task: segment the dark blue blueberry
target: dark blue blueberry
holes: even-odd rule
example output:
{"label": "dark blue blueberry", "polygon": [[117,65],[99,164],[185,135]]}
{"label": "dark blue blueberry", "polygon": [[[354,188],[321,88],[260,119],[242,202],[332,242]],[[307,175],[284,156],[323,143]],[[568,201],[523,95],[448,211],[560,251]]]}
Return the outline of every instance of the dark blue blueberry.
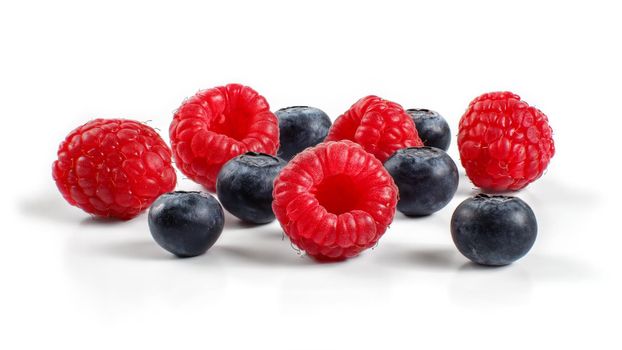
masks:
{"label": "dark blue blueberry", "polygon": [[535,241],[537,233],[537,225],[536,218],[532,210],[525,202],[518,198],[509,196],[490,196],[481,194],[472,198],[468,198],[457,207],[451,219],[451,230],[453,241],[460,252],[469,259],[478,264],[496,266],[509,264],[524,256],[531,248]]}
{"label": "dark blue blueberry", "polygon": [[445,207],[453,197],[456,192],[459,180],[457,167],[451,158],[442,150],[430,147],[412,147],[399,150],[395,153],[383,164],[391,175],[399,189],[400,198],[397,205],[398,210],[408,216],[422,216],[429,215]]}
{"label": "dark blue blueberry", "polygon": [[157,243],[166,250],[180,257],[191,257],[203,254],[216,242],[222,232],[224,224],[224,214],[221,206],[212,195],[201,192],[190,192],[178,191],[161,195],[150,207],[148,218],[150,232]]}
{"label": "dark blue blueberry", "polygon": [[217,178],[216,189],[218,197],[224,208],[235,216],[244,221],[257,224],[263,224],[273,221],[275,217],[271,207],[273,186],[274,179],[286,164],[284,160],[277,157],[261,153],[249,152],[232,159],[223,166]]}
{"label": "dark blue blueberry", "polygon": [[418,133],[424,145],[441,149],[447,151],[451,141],[451,132],[448,124],[444,118],[439,114],[437,112],[426,109],[408,109],[406,111],[412,118],[415,123]]}
{"label": "dark blue blueberry", "polygon": [[275,112],[279,120],[280,146],[277,156],[287,161],[291,160],[294,156],[306,148],[314,146],[322,142],[325,138],[331,125],[331,121],[325,112],[317,108],[305,106],[294,106],[281,109]]}

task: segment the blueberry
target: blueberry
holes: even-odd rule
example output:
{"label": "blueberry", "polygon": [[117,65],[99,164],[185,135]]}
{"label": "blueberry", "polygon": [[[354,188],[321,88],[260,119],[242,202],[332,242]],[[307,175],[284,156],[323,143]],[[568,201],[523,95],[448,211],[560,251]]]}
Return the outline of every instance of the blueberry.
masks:
{"label": "blueberry", "polygon": [[275,112],[279,120],[280,146],[277,156],[287,161],[291,160],[294,156],[306,148],[314,146],[322,142],[325,138],[331,125],[331,121],[325,112],[317,108],[305,106],[294,106],[281,109]]}
{"label": "blueberry", "polygon": [[223,166],[217,178],[216,189],[219,200],[227,211],[244,221],[257,224],[272,222],[275,218],[272,208],[272,195],[274,179],[286,164],[284,160],[277,157],[261,153],[249,152],[232,159]]}
{"label": "blueberry", "polygon": [[435,147],[447,151],[449,147],[451,139],[451,132],[448,124],[444,118],[437,112],[426,109],[408,109],[406,111],[412,118],[415,123],[418,133],[425,146]]}
{"label": "blueberry", "polygon": [[216,241],[222,232],[224,224],[224,214],[221,206],[212,195],[201,192],[190,192],[178,191],[161,195],[150,207],[148,218],[150,232],[157,243],[166,250],[179,257],[190,257],[204,254]]}
{"label": "blueberry", "polygon": [[481,194],[472,198],[468,198],[457,207],[451,219],[451,231],[453,240],[459,251],[469,259],[478,264],[496,266],[509,264],[524,256],[531,248],[535,241],[537,233],[537,225],[536,218],[532,210],[525,202],[518,198],[509,196],[490,196]]}
{"label": "blueberry", "polygon": [[442,150],[431,147],[412,147],[398,150],[383,164],[393,178],[399,190],[400,198],[397,205],[398,210],[408,216],[422,216],[429,215],[445,207],[453,197],[456,192],[459,180],[457,167],[451,158]]}

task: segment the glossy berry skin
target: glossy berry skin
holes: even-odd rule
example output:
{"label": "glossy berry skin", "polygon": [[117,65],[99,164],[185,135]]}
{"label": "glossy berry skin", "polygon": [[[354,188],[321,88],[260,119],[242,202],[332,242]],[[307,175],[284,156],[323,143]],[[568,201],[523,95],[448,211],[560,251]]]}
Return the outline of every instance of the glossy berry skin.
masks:
{"label": "glossy berry skin", "polygon": [[456,192],[458,185],[458,170],[452,159],[442,150],[430,147],[412,147],[397,151],[394,155],[387,160],[384,165],[393,178],[399,190],[399,200],[397,206],[397,210],[408,216],[422,216],[429,215],[445,207],[451,200]]}
{"label": "glossy berry skin", "polygon": [[457,248],[465,257],[478,264],[494,266],[507,265],[521,258],[530,250],[534,243],[537,235],[537,225],[536,218],[531,208],[519,198],[507,196],[490,196],[481,194],[472,198],[468,198],[457,207],[451,219],[451,231],[453,240]]}
{"label": "glossy berry skin", "polygon": [[418,134],[424,145],[441,149],[447,152],[451,141],[451,131],[447,122],[438,112],[426,109],[407,109],[406,111],[412,118],[416,126]]}
{"label": "glossy berry skin", "polygon": [[216,187],[219,200],[225,209],[238,218],[249,223],[260,224],[268,223],[276,219],[272,210],[272,195],[274,179],[286,164],[284,160],[274,156],[260,153],[249,152],[231,159],[222,168],[218,176]]}
{"label": "glossy berry skin", "polygon": [[148,222],[150,231],[154,239],[162,248],[179,257],[191,257],[203,254],[215,243],[221,234],[224,226],[224,214],[221,206],[213,196],[207,193],[178,191],[162,195],[153,203],[149,211]]}
{"label": "glossy berry skin", "polygon": [[294,156],[309,147],[315,146],[323,141],[327,135],[328,131],[331,126],[331,121],[326,113],[317,108],[305,106],[294,106],[281,109],[275,112],[279,122],[280,147],[276,155],[287,161],[291,160]]}
{"label": "glossy berry skin", "polygon": [[468,176],[475,185],[487,191],[494,192],[515,191],[523,188],[540,177],[547,167],[555,152],[552,130],[548,123],[548,118],[539,110],[522,101],[519,96],[509,92],[495,92],[481,95],[472,101],[459,123],[458,146],[462,163]]}
{"label": "glossy berry skin", "polygon": [[126,220],[134,217],[147,208],[160,194],[173,190],[176,184],[176,175],[171,163],[171,152],[160,136],[151,127],[135,121],[122,119],[95,119],[73,130],[60,145],[57,154],[58,158],[53,165],[53,177],[60,192],[69,203],[82,209],[86,212],[101,217],[110,217]]}
{"label": "glossy berry skin", "polygon": [[267,100],[250,87],[237,84],[228,85],[205,90],[186,100],[176,112],[169,129],[172,147],[177,167],[188,177],[211,191],[215,190],[216,179],[222,165],[232,158],[249,151],[265,153],[275,155],[279,145],[279,133],[277,117],[270,111]]}
{"label": "glossy berry skin", "polygon": [[347,111],[335,120],[325,141],[349,140],[359,144],[367,151],[383,162],[399,149],[416,146],[423,146],[412,119],[399,104],[374,96],[368,96],[359,100]]}
{"label": "glossy berry skin", "polygon": [[293,243],[309,255],[320,261],[341,260],[355,256],[364,250],[374,246],[384,233],[394,217],[398,191],[391,177],[377,158],[367,152],[359,145],[349,141],[323,143],[302,152],[292,159],[277,177],[274,184],[273,200],[273,210],[284,231]]}

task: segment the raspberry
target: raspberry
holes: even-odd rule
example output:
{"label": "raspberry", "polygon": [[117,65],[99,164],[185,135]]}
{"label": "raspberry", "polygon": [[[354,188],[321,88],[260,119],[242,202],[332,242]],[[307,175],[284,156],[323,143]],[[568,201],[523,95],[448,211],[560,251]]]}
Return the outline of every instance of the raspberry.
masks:
{"label": "raspberry", "polygon": [[383,162],[391,156],[395,151],[408,147],[415,147],[424,146],[418,135],[415,125],[412,119],[399,104],[385,100],[376,96],[368,96],[359,100],[347,111],[335,120],[325,141],[350,140],[356,142]]}
{"label": "raspberry", "polygon": [[539,110],[522,101],[519,96],[509,92],[494,92],[484,94],[473,100],[460,120],[458,142],[461,160],[468,176],[475,185],[485,190],[496,192],[520,190],[541,176],[555,152],[552,130],[548,124],[548,118]]}
{"label": "raspberry", "polygon": [[223,86],[201,91],[184,102],[175,114],[169,129],[173,152],[178,168],[187,176],[213,192],[218,174],[223,164],[236,156],[250,151],[275,155],[279,145],[279,129],[277,117],[269,110],[268,101],[251,88],[237,84]]}
{"label": "raspberry", "polygon": [[159,135],[150,127],[135,121],[120,119],[95,119],[72,131],[60,145],[57,154],[58,158],[53,165],[53,177],[60,192],[69,203],[97,216],[131,219],[150,206],[158,196],[174,189],[176,182],[176,175],[171,163],[171,151]]}
{"label": "raspberry", "polygon": [[311,256],[319,260],[340,260],[358,255],[362,251],[375,245],[384,233],[394,217],[398,195],[398,190],[391,177],[384,168],[381,162],[358,145],[349,141],[322,143],[313,148],[309,148],[292,159],[275,180],[273,195],[273,210],[283,229],[294,244]]}

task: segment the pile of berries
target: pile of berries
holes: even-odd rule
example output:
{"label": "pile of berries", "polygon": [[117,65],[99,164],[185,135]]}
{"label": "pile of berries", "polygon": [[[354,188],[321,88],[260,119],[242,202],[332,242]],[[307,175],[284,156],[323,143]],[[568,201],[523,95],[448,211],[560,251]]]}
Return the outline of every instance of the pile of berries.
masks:
{"label": "pile of berries", "polygon": [[[203,254],[217,241],[224,227],[224,209],[245,222],[263,225],[277,219],[292,243],[315,259],[332,261],[350,258],[377,244],[393,220],[396,210],[410,217],[428,216],[444,208],[456,193],[459,179],[457,166],[447,153],[451,138],[449,124],[436,112],[425,109],[405,109],[398,104],[373,95],[362,98],[333,122],[318,108],[303,106],[288,107],[272,113],[266,99],[251,88],[236,83],[201,91],[185,101],[175,113],[169,129],[170,149],[153,128],[135,121],[120,119],[95,119],[77,128],[61,143],[53,169],[53,177],[62,195],[69,203],[97,216],[131,219],[149,207],[148,224],[153,238],[161,247],[182,258]],[[472,182],[486,192],[495,193],[520,190],[541,176],[555,152],[551,129],[545,115],[510,92],[496,92],[481,95],[472,101],[460,121],[457,141],[462,165]],[[473,262],[486,265],[506,265],[525,255],[534,243],[537,231],[536,216],[526,203],[516,197],[480,194],[463,202],[456,208],[451,221],[451,235],[458,250]],[[206,192],[174,192],[176,177],[173,163],[186,176],[217,195],[218,199]]]}

